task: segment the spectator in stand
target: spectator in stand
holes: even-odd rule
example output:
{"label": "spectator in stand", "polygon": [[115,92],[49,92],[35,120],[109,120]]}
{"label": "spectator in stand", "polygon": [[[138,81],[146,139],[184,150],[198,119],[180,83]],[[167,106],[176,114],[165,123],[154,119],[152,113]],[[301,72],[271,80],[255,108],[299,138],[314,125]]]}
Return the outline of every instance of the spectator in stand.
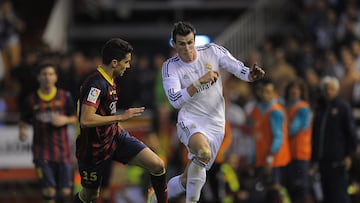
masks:
{"label": "spectator in stand", "polygon": [[326,12],[326,17],[325,21],[321,23],[315,28],[314,33],[316,36],[316,48],[323,50],[334,48],[336,41],[337,20],[337,16],[334,10],[330,8],[328,8]]}
{"label": "spectator in stand", "polygon": [[3,64],[0,64],[0,69],[3,68],[0,72],[0,81],[2,77],[7,75],[10,69],[15,66],[19,65],[21,58],[21,46],[19,37],[19,33],[25,29],[25,24],[15,13],[12,2],[11,0],[0,0],[0,57],[3,57]]}
{"label": "spectator in stand", "polygon": [[28,50],[23,53],[23,59],[21,63],[12,70],[11,70],[10,74],[10,78],[14,81],[16,81],[19,87],[18,86],[19,89],[17,95],[17,103],[19,107],[18,111],[23,111],[23,98],[26,98],[27,96],[38,88],[37,78],[37,74],[40,57],[40,55],[39,51],[33,50]]}
{"label": "spectator in stand", "polygon": [[275,61],[274,65],[271,69],[270,76],[273,81],[274,85],[277,87],[279,95],[283,95],[285,87],[288,83],[296,78],[296,72],[294,66],[288,63],[285,57],[285,51],[281,48],[279,48],[275,50]]}
{"label": "spectator in stand", "polygon": [[345,73],[345,69],[343,65],[338,59],[337,55],[335,53],[332,49],[329,49],[325,51],[325,60],[324,69],[322,75],[325,76],[332,76],[337,78],[338,79],[342,78],[343,77]]}
{"label": "spectator in stand", "polygon": [[352,53],[354,56],[354,58],[356,70],[357,73],[360,74],[360,39],[356,39],[352,41],[351,46]]}
{"label": "spectator in stand", "polygon": [[58,86],[70,92],[73,97],[73,100],[76,101],[78,100],[79,85],[79,81],[77,76],[74,74],[75,70],[75,69],[71,55],[66,54],[61,56],[60,57],[59,66],[60,68],[59,73],[59,77]]}
{"label": "spectator in stand", "polygon": [[269,39],[265,39],[262,45],[261,46],[261,55],[262,55],[261,59],[261,63],[265,69],[265,70],[269,70],[270,67],[274,67],[273,66],[275,62],[274,49],[273,42]]}
{"label": "spectator in stand", "polygon": [[321,81],[320,86],[323,94],[321,98],[320,97],[314,112],[314,117],[312,125],[312,161],[318,165],[319,170],[321,177],[321,183],[324,195],[324,202],[329,203],[349,203],[350,201],[347,191],[348,181],[348,175],[347,171],[351,168],[351,158],[356,146],[355,123],[349,103],[345,101],[338,96],[340,87],[339,82],[335,77],[326,76]]}
{"label": "spectator in stand", "polygon": [[137,83],[139,86],[139,90],[138,94],[139,96],[138,105],[146,107],[148,109],[153,109],[154,98],[153,95],[153,89],[149,87],[154,87],[154,71],[151,69],[149,56],[145,55],[142,55],[138,57],[138,59],[136,72],[137,78]]}
{"label": "spectator in stand", "polygon": [[337,39],[339,43],[343,45],[347,45],[351,43],[354,39],[359,39],[360,37],[360,12],[358,11],[357,2],[355,1],[349,1],[346,6],[346,11],[340,15],[337,31]]}
{"label": "spectator in stand", "polygon": [[341,58],[344,65],[345,71],[345,73],[341,79],[340,77],[340,89],[339,93],[342,98],[352,105],[354,104],[353,100],[354,88],[355,84],[359,81],[360,81],[360,74],[356,70],[354,58],[352,54],[350,49],[347,47],[343,47],[341,50]]}
{"label": "spectator in stand", "polygon": [[288,36],[285,43],[285,48],[284,50],[286,54],[285,53],[286,60],[290,65],[294,67],[295,70],[297,75],[302,78],[305,76],[305,70],[300,67],[301,48],[299,44],[299,40],[296,37],[292,36]]}

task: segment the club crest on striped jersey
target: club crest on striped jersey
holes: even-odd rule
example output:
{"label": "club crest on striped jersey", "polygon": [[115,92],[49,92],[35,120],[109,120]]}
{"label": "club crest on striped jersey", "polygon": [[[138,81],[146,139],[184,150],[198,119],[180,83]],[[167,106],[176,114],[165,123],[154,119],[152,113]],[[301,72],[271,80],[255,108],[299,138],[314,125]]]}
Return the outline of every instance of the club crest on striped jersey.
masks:
{"label": "club crest on striped jersey", "polygon": [[208,63],[205,64],[205,69],[208,71],[212,70],[212,66]]}
{"label": "club crest on striped jersey", "polygon": [[98,88],[91,87],[91,88],[88,95],[87,100],[88,101],[93,103],[97,103],[96,102],[100,94],[101,90],[97,89]]}

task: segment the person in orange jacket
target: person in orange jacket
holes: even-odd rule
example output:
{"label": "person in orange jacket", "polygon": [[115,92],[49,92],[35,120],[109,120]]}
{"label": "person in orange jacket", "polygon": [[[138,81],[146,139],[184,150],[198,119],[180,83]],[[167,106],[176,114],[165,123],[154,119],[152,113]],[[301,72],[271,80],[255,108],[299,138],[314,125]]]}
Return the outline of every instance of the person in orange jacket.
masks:
{"label": "person in orange jacket", "polygon": [[293,203],[305,203],[309,201],[309,192],[310,194],[309,185],[309,176],[308,174],[312,148],[311,143],[311,111],[308,99],[308,94],[306,85],[304,81],[300,79],[291,82],[286,86],[285,91],[284,99],[287,111],[288,120],[289,124],[288,129],[290,145],[290,150],[292,159],[289,165],[289,186],[289,192]]}
{"label": "person in orange jacket", "polygon": [[274,84],[271,80],[263,79],[259,88],[261,87],[259,101],[255,106],[251,113],[251,117],[254,122],[253,130],[255,146],[254,157],[254,164],[257,175],[265,179],[268,190],[266,197],[267,202],[281,202],[280,190],[284,184],[285,178],[285,169],[291,159],[289,146],[288,133],[288,126],[285,109],[278,101],[278,96],[276,92]]}

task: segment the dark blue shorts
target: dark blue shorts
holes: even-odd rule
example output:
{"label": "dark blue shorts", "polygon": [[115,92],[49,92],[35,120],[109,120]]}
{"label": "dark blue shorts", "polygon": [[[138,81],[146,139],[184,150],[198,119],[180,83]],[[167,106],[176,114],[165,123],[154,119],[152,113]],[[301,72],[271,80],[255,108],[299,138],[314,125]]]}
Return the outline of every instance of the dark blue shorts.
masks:
{"label": "dark blue shorts", "polygon": [[126,131],[122,131],[121,136],[117,136],[115,141],[117,145],[115,150],[110,159],[105,160],[99,164],[85,163],[78,159],[78,164],[79,170],[81,177],[81,183],[83,187],[88,188],[94,189],[98,188],[104,184],[108,184],[110,174],[112,165],[112,161],[116,161],[121,163],[126,164],[133,158],[141,151],[147,146],[136,138],[132,136]]}
{"label": "dark blue shorts", "polygon": [[56,162],[41,160],[35,160],[34,163],[35,163],[36,171],[38,178],[40,179],[41,185],[43,188],[52,187],[57,189],[70,188],[72,184],[72,174],[73,170],[72,165],[71,163],[66,163]]}

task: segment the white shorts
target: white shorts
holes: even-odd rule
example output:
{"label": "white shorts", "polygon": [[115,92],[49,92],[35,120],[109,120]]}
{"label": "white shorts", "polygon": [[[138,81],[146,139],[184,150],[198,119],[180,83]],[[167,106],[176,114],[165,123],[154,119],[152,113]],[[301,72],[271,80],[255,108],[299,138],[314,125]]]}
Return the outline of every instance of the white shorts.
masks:
{"label": "white shorts", "polygon": [[209,170],[213,164],[215,160],[217,154],[224,137],[224,130],[222,131],[214,131],[208,130],[207,124],[201,125],[190,120],[186,120],[188,121],[181,121],[177,123],[177,132],[179,140],[187,147],[188,151],[188,157],[190,160],[194,158],[196,154],[194,154],[189,151],[188,144],[189,140],[192,135],[196,133],[200,133],[204,135],[206,138],[210,146],[211,150],[211,156],[210,160],[206,166],[206,169]]}

